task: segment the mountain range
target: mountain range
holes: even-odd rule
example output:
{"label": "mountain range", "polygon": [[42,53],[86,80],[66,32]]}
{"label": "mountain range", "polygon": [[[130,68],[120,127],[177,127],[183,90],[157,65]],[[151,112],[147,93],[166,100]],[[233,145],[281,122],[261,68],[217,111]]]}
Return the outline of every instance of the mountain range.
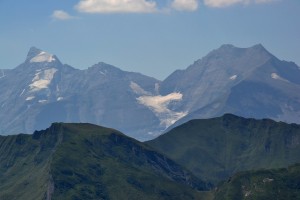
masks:
{"label": "mountain range", "polygon": [[83,70],[76,69],[68,65],[61,63],[57,56],[33,47],[29,51],[25,62],[13,69],[1,70],[0,87],[2,92],[0,99],[0,134],[32,133],[33,131],[48,128],[52,122],[86,122],[115,128],[141,141],[152,139],[160,134],[169,130],[192,119],[198,119],[220,116],[226,113],[232,113],[240,116],[258,118],[256,119],[267,118],[292,123],[300,123],[300,68],[294,63],[279,60],[259,44],[248,48],[238,48],[231,45],[223,45],[194,63],[184,70],[177,70],[163,81],[137,73],[125,71],[105,63],[99,63]]}
{"label": "mountain range", "polygon": [[190,200],[195,199],[204,200],[249,199],[298,199],[300,195],[300,164],[299,150],[300,146],[300,125],[264,120],[247,119],[229,114],[220,117],[209,119],[192,120],[153,140],[143,143],[127,136],[116,130],[85,123],[54,123],[47,129],[35,132],[30,135],[22,134],[6,136],[0,136],[0,200],[23,200],[42,199],[46,200],[75,199],[157,199],[168,200],[175,199]]}

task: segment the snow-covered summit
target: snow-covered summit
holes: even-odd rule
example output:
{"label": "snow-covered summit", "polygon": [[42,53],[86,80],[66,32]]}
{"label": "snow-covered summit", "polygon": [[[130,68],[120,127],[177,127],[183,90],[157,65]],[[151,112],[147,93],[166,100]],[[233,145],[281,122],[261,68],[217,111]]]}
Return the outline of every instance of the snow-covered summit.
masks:
{"label": "snow-covered summit", "polygon": [[31,47],[27,55],[27,59],[25,59],[31,63],[49,62],[48,63],[55,61],[56,59],[54,55],[47,52],[41,50],[35,47]]}
{"label": "snow-covered summit", "polygon": [[51,62],[56,60],[53,55],[46,52],[42,52],[40,53],[36,56],[31,59],[30,61],[31,63],[36,62]]}

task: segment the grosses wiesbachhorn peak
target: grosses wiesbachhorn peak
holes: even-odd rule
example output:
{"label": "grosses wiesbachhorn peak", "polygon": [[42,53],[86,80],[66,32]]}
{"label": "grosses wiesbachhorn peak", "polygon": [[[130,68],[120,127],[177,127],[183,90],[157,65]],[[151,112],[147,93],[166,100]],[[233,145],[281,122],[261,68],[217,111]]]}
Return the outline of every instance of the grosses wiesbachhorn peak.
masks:
{"label": "grosses wiesbachhorn peak", "polygon": [[246,117],[263,118],[269,118],[280,121],[300,123],[300,71],[298,66],[294,63],[279,60],[265,49],[262,45],[258,44],[249,48],[238,48],[231,45],[223,45],[218,49],[211,51],[208,55],[197,61],[184,70],[177,70],[163,81],[137,73],[123,71],[106,63],[98,63],[84,70],[76,69],[66,64],[62,64],[56,56],[33,47],[29,51],[25,62],[13,69],[1,69],[0,88],[2,92],[0,99],[0,133],[4,135],[23,132],[28,133],[48,127],[53,122],[88,122],[118,129],[127,134],[140,140],[145,140],[153,138],[169,128],[195,118],[208,118],[230,113]]}

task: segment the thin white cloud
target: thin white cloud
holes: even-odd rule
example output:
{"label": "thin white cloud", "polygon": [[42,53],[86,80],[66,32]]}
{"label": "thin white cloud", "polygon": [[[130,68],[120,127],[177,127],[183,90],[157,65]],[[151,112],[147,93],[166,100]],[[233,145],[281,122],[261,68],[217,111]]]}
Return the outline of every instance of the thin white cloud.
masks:
{"label": "thin white cloud", "polygon": [[176,10],[185,11],[193,11],[197,10],[198,6],[198,0],[174,0],[171,5],[172,8]]}
{"label": "thin white cloud", "polygon": [[52,15],[52,18],[58,20],[69,20],[74,18],[74,17],[70,15],[66,12],[62,10],[55,10]]}
{"label": "thin white cloud", "polygon": [[268,3],[276,1],[277,0],[204,0],[204,4],[209,7],[213,7],[218,8],[226,7],[237,4],[242,4],[247,5],[251,3],[261,4],[262,3]]}
{"label": "thin white cloud", "polygon": [[239,3],[245,3],[245,1],[250,1],[248,0],[204,0],[204,4],[207,6],[212,7],[224,7]]}
{"label": "thin white cloud", "polygon": [[279,0],[255,0],[255,3],[259,3],[257,4],[264,3],[268,3],[277,1]]}
{"label": "thin white cloud", "polygon": [[151,0],[81,0],[75,7],[79,12],[92,13],[152,13],[157,11],[157,6],[155,1]]}
{"label": "thin white cloud", "polygon": [[[281,1],[279,0],[170,0],[171,2],[168,7],[162,8],[158,8],[157,5],[156,0],[79,0],[79,2],[75,5],[75,9],[80,12],[85,13],[95,14],[97,13],[101,14],[116,13],[163,13],[168,12],[174,10],[190,12],[197,10],[199,6],[199,2],[203,3],[206,6],[210,7],[219,8],[231,6],[236,4],[240,4],[247,5],[252,3],[256,4],[271,3],[269,2]],[[67,13],[61,10],[56,10],[52,15],[54,19],[65,20],[73,18],[73,16],[71,16]]]}

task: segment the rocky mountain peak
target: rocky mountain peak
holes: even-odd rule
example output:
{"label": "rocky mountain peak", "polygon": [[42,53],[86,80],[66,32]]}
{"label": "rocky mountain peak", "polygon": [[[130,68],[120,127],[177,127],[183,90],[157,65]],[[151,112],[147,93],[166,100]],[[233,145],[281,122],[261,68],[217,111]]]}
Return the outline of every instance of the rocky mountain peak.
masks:
{"label": "rocky mountain peak", "polygon": [[230,44],[226,44],[222,45],[217,49],[214,50],[208,54],[209,57],[218,55],[219,56],[224,56],[229,55],[233,57],[236,56],[243,55],[250,56],[256,54],[261,54],[270,56],[271,55],[265,48],[262,44],[257,44],[250,47],[246,48],[235,47],[234,45]]}
{"label": "rocky mountain peak", "polygon": [[267,51],[264,46],[260,43],[253,45],[251,48],[261,49]]}
{"label": "rocky mountain peak", "polygon": [[244,48],[237,47],[231,44],[224,44],[220,46],[217,50],[224,50],[222,51],[226,50],[228,51],[229,50],[241,50],[243,49],[248,50],[246,49],[260,50],[267,51],[264,46],[260,43],[256,44],[250,47]]}
{"label": "rocky mountain peak", "polygon": [[121,72],[122,70],[114,66],[103,62],[100,62],[96,64],[89,68],[90,69],[95,70],[93,69],[101,70],[109,72]]}
{"label": "rocky mountain peak", "polygon": [[0,87],[2,94],[0,99],[1,113],[0,134],[4,134],[16,132],[30,132],[36,129],[45,128],[54,121],[69,122],[76,122],[81,121],[98,124],[116,128],[141,140],[152,138],[172,123],[173,127],[191,119],[219,116],[225,113],[231,113],[246,117],[265,118],[298,123],[300,118],[299,101],[299,77],[300,71],[298,66],[293,63],[281,61],[271,54],[260,43],[244,49],[227,44],[214,50],[204,57],[183,70],[177,70],[162,82],[139,73],[124,71],[111,65],[101,62],[85,70],[78,70],[66,65],[62,65],[55,55],[34,47],[30,48],[26,61],[8,73],[3,70]]}
{"label": "rocky mountain peak", "polygon": [[35,47],[31,47],[28,52],[26,59],[26,62],[33,63],[48,63],[57,62],[57,60],[60,64],[60,62],[56,56],[48,52],[42,50]]}
{"label": "rocky mountain peak", "polygon": [[27,54],[27,56],[26,60],[30,60],[41,53],[42,51],[42,50],[37,48],[33,46],[33,47],[30,48]]}
{"label": "rocky mountain peak", "polygon": [[209,53],[201,59],[200,59],[190,66],[187,70],[191,69],[194,71],[200,70],[202,75],[202,70],[208,70],[213,71],[217,69],[225,69],[228,71],[250,71],[254,69],[259,66],[263,65],[265,63],[269,60],[275,57],[264,48],[262,44],[257,44],[253,46],[246,48],[235,47],[234,45],[229,44],[225,44],[214,50]]}
{"label": "rocky mountain peak", "polygon": [[219,49],[225,49],[223,50],[227,49],[231,49],[238,48],[231,44],[224,44],[220,46]]}

